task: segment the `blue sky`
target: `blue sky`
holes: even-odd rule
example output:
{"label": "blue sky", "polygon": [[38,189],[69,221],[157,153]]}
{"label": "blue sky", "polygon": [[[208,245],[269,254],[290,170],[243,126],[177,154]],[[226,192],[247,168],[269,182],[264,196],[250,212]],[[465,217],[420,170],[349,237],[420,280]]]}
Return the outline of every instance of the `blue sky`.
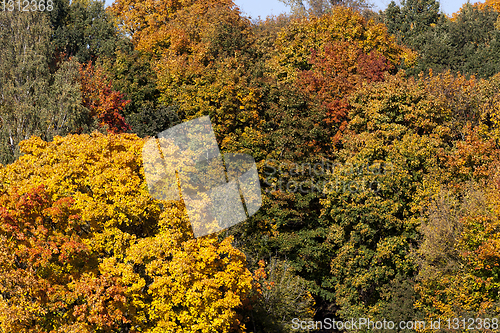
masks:
{"label": "blue sky", "polygon": [[[263,18],[268,15],[276,15],[288,11],[288,8],[281,2],[277,0],[234,0],[241,10],[250,16],[255,18],[260,15]],[[453,13],[458,11],[463,4],[467,2],[467,0],[440,0],[441,8],[445,13],[450,15]],[[377,10],[384,10],[391,1],[392,0],[378,0],[374,1],[372,0],[371,2],[375,4]],[[473,3],[480,0],[470,1]]]}
{"label": "blue sky", "polygon": [[[234,0],[237,5],[239,6],[242,11],[253,18],[260,16],[264,18],[268,15],[277,15],[284,12],[288,12],[288,8],[281,2],[277,0]],[[441,6],[443,11],[449,15],[459,10],[459,8],[468,0],[441,0]],[[375,4],[378,10],[384,10],[391,1],[392,0],[372,0],[371,2]],[[106,0],[106,5],[110,5],[114,0]],[[472,3],[476,2],[477,0],[472,1]]]}

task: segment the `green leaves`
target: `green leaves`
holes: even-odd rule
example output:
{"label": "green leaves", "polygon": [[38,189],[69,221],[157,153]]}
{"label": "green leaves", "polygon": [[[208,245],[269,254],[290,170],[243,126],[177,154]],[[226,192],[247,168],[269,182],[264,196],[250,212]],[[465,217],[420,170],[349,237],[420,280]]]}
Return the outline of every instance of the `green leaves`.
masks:
{"label": "green leaves", "polygon": [[81,63],[95,62],[97,58],[105,56],[110,57],[114,56],[115,49],[120,42],[116,28],[113,23],[111,15],[105,10],[103,2],[94,0],[86,1],[73,1],[70,3],[64,0],[55,0],[55,11],[49,13],[51,20],[53,32],[51,38],[52,46],[57,56],[62,56],[63,58],[74,57]]}
{"label": "green leaves", "polygon": [[46,14],[37,12],[3,11],[0,15],[0,20],[5,28],[0,33],[1,46],[0,53],[2,60],[0,64],[0,116],[1,120],[0,137],[1,163],[10,163],[20,155],[18,146],[19,142],[35,135],[51,140],[55,135],[65,135],[79,129],[85,129],[91,124],[88,110],[82,107],[78,81],[78,65],[72,60],[60,62],[55,70],[51,68],[52,56],[49,41],[52,32],[48,24]]}
{"label": "green leaves", "polygon": [[423,34],[439,21],[441,14],[439,13],[440,9],[439,2],[435,0],[404,0],[399,7],[393,0],[388,6],[384,13],[384,22],[388,28],[388,32],[396,35],[400,41],[418,50],[422,43],[424,43]]}
{"label": "green leaves", "polygon": [[[499,285],[498,182],[500,103],[498,65],[498,13],[485,5],[464,6],[451,20],[440,13],[436,0],[406,0],[400,6],[392,2],[382,16],[352,9],[365,6],[364,1],[339,1],[347,7],[318,0],[288,2],[296,7],[309,7],[308,15],[272,18],[251,23],[230,0],[180,1],[118,0],[107,14],[101,2],[56,0],[53,13],[0,13],[0,89],[0,159],[13,164],[0,167],[0,331],[39,332],[177,332],[288,331],[291,319],[358,318],[405,320],[481,316],[497,310]],[[143,140],[181,122],[209,114],[222,151],[250,153],[257,161],[263,192],[263,207],[246,222],[215,236],[193,239],[183,202],[153,200],[147,190],[141,158]],[[108,134],[81,135],[99,125],[107,127]],[[262,258],[275,257],[266,265]],[[497,8],[496,0],[486,2]]]}
{"label": "green leaves", "polygon": [[439,6],[436,1],[411,0],[404,3],[400,6],[391,3],[384,13],[384,22],[387,26],[390,33],[395,34],[398,40],[416,50],[420,56],[416,67],[407,71],[413,75],[431,69],[437,72],[451,71],[485,78],[494,75],[499,69],[495,54],[498,54],[498,37],[499,31],[495,27],[499,13],[490,7],[466,4],[451,19],[438,12]]}

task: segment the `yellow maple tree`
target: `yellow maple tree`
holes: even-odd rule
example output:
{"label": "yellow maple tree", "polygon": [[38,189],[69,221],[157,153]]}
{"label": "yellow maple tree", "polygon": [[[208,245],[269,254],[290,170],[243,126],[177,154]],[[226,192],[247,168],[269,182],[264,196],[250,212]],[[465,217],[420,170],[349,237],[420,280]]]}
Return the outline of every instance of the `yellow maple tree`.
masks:
{"label": "yellow maple tree", "polygon": [[[62,228],[59,232],[64,236],[64,224],[58,227],[53,214],[63,223],[72,215],[72,234],[79,247],[80,261],[59,263],[56,250],[43,261],[25,259],[18,267],[9,259],[20,246],[24,246],[28,254],[40,247],[36,234],[27,236],[28,242],[12,239],[6,230],[0,228],[0,264],[0,275],[7,277],[13,274],[28,274],[31,284],[15,279],[0,279],[0,309],[22,308],[15,320],[8,316],[0,316],[0,330],[24,332],[59,332],[75,330],[82,332],[117,332],[126,328],[131,332],[215,332],[244,331],[245,327],[239,320],[236,311],[250,290],[252,277],[246,266],[245,256],[231,245],[231,237],[219,242],[215,236],[194,239],[182,201],[159,201],[152,198],[146,185],[141,152],[145,141],[133,134],[109,135],[94,133],[90,135],[75,135],[54,138],[50,143],[34,137],[20,144],[24,155],[14,163],[0,169],[0,191],[4,208],[0,217],[2,223],[13,216],[30,225],[38,221],[44,228]],[[32,207],[41,207],[26,216],[21,209],[27,209],[13,203],[18,197],[27,198],[41,185],[44,200]],[[42,290],[60,287],[59,297],[47,299],[40,293],[32,294],[30,284]],[[51,274],[43,276],[31,273],[37,266]],[[61,199],[69,205],[59,209]],[[27,306],[34,306],[35,312],[27,311]],[[66,277],[52,280],[50,276]]]}

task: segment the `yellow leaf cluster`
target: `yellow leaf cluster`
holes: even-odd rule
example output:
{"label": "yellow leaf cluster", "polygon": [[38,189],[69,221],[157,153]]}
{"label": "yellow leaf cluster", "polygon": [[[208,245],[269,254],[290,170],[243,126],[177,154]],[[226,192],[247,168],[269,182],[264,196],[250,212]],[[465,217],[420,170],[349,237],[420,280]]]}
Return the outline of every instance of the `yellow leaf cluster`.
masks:
{"label": "yellow leaf cluster", "polygon": [[[69,282],[67,287],[95,306],[91,308],[84,304],[68,305],[67,326],[48,328],[47,332],[78,330],[77,327],[87,327],[86,331],[99,330],[101,314],[107,311],[121,311],[125,319],[121,322],[107,324],[118,330],[128,324],[132,332],[216,332],[245,331],[245,326],[240,323],[236,310],[250,291],[252,277],[246,266],[245,256],[231,245],[231,237],[219,242],[214,236],[194,239],[182,201],[156,201],[148,193],[141,156],[144,140],[132,134],[108,135],[94,133],[90,135],[73,135],[55,138],[51,143],[34,137],[20,144],[24,154],[18,161],[0,169],[0,191],[8,191],[12,185],[22,194],[39,185],[43,185],[53,200],[72,196],[72,208],[79,217],[79,236],[89,250],[88,262],[81,263],[79,283]],[[32,313],[33,320],[47,321],[45,316],[52,316],[49,308],[30,309],[27,303],[21,310]],[[4,315],[8,308],[8,303],[0,301],[0,332],[7,319]],[[112,298],[117,310],[107,306]]]}
{"label": "yellow leaf cluster", "polygon": [[296,78],[296,70],[307,69],[312,50],[322,53],[327,44],[339,41],[352,43],[361,48],[367,53],[375,51],[387,58],[394,65],[398,65],[403,58],[408,66],[416,60],[414,52],[396,44],[395,40],[387,32],[387,28],[382,24],[376,24],[372,21],[366,21],[357,11],[341,6],[337,6],[328,14],[318,17],[305,17],[294,20],[290,25],[281,30],[275,43],[275,53],[270,62],[270,66],[274,71],[279,79],[286,81]]}

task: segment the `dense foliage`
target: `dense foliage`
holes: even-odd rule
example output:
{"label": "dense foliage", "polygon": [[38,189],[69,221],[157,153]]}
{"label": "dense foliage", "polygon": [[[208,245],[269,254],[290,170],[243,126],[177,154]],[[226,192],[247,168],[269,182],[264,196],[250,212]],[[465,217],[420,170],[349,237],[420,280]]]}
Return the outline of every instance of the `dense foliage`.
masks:
{"label": "dense foliage", "polygon": [[[440,11],[438,0],[404,0],[376,14],[367,1],[286,0],[293,14],[250,21],[231,0],[117,0],[107,9],[97,0],[54,0],[52,12],[0,11],[0,332],[295,332],[292,318],[309,321],[331,318],[342,321],[363,317],[375,321],[440,320],[444,324],[450,318],[493,318],[500,309],[500,203],[498,194],[500,183],[500,6],[497,0],[465,5],[450,18]],[[174,126],[208,114],[222,153],[244,153],[255,157],[262,191],[262,208],[243,223],[204,237],[194,238],[184,201],[160,200],[149,194],[141,150],[147,140]],[[314,323],[309,331],[321,332]]]}
{"label": "dense foliage", "polygon": [[240,251],[231,246],[230,237],[219,243],[215,237],[193,239],[183,206],[173,202],[160,203],[152,199],[145,184],[141,156],[143,141],[133,134],[105,136],[97,133],[92,135],[75,135],[56,138],[50,143],[35,137],[22,143],[24,154],[20,159],[1,170],[2,187],[1,236],[0,306],[2,314],[0,324],[3,330],[25,332],[67,332],[74,329],[83,332],[111,332],[126,329],[138,332],[155,332],[190,327],[192,332],[214,330],[225,333],[232,326],[238,327],[238,316],[234,309],[241,304],[251,287],[251,274],[245,266],[245,258]]}

